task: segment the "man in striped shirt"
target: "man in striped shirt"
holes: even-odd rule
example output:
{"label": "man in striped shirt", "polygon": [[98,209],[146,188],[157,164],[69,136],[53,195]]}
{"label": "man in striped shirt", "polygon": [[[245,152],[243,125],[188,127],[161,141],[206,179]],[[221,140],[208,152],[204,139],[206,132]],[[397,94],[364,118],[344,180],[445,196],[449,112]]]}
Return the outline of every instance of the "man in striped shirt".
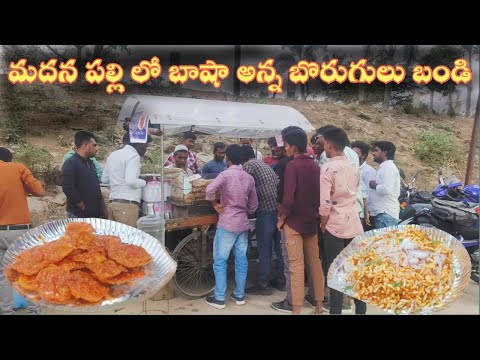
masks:
{"label": "man in striped shirt", "polygon": [[250,146],[242,146],[242,157],[243,169],[254,178],[259,204],[256,216],[256,237],[258,246],[259,258],[259,274],[255,285],[246,289],[246,294],[269,295],[273,294],[270,285],[272,254],[272,245],[277,251],[277,278],[274,282],[284,282],[283,265],[282,256],[279,245],[280,239],[280,235],[276,228],[278,214],[276,201],[277,187],[279,180],[272,168],[263,162],[255,158],[255,154],[253,150]]}

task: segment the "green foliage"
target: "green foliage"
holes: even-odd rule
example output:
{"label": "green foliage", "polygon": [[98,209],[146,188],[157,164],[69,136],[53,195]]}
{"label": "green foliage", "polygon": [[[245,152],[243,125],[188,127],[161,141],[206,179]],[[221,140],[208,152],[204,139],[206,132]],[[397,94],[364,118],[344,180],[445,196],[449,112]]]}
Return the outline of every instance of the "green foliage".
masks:
{"label": "green foliage", "polygon": [[50,184],[52,179],[53,162],[53,156],[46,150],[42,148],[33,147],[29,146],[30,147],[24,147],[18,150],[14,154],[14,161],[22,163],[29,169],[35,177],[44,180],[46,184]]}
{"label": "green foliage", "polygon": [[70,117],[60,113],[58,113],[53,116],[53,123],[57,125],[65,125],[70,122]]}
{"label": "green foliage", "polygon": [[442,132],[436,132],[424,130],[419,134],[417,143],[413,146],[415,155],[423,162],[430,165],[438,165],[450,160],[454,160],[459,156],[455,149],[454,139],[452,135]]}
{"label": "green foliage", "polygon": [[454,109],[450,107],[447,113],[448,116],[452,118],[454,118],[456,115],[456,113]]}
{"label": "green foliage", "polygon": [[0,122],[1,128],[2,137],[7,140],[11,144],[20,144],[24,142],[22,138],[25,132],[23,124],[20,118],[15,114],[14,114]]}
{"label": "green foliage", "polygon": [[407,102],[409,103],[404,104],[403,109],[406,114],[413,114],[414,110],[413,106],[411,102]]}
{"label": "green foliage", "polygon": [[[421,58],[421,64],[424,66],[429,66],[433,69],[440,65],[444,65],[451,69],[454,67],[454,60],[458,59],[463,57],[463,48],[456,46],[437,46],[433,48]],[[453,81],[449,80],[449,81],[443,84],[438,83],[435,81],[431,81],[427,86],[430,90],[442,93],[444,96],[454,91],[457,85]]]}

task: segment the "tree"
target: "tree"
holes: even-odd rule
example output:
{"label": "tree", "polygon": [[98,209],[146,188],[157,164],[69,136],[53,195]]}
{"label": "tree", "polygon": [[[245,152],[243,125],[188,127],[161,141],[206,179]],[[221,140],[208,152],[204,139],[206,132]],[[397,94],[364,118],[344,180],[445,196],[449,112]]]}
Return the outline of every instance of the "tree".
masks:
{"label": "tree", "polygon": [[[462,57],[464,51],[458,46],[438,46],[434,47],[420,59],[423,66],[429,66],[433,69],[440,65],[444,65],[451,69],[454,67],[454,60]],[[457,84],[450,80],[445,83],[441,84],[433,80],[427,85],[427,86],[430,91],[430,108],[433,113],[433,98],[435,92],[439,92],[444,96],[449,96],[449,107],[453,112],[453,107],[451,101],[451,94],[455,91]]]}
{"label": "tree", "polygon": [[[393,62],[396,50],[397,45],[385,45],[384,48],[383,61],[384,59],[385,64],[389,65],[393,65]],[[392,88],[392,84],[391,82],[387,84],[385,84],[384,99],[383,106],[388,109],[390,104]]]}
{"label": "tree", "polygon": [[[322,60],[326,57],[327,49],[327,45],[285,45],[281,47],[284,52],[278,55],[275,59],[275,67],[280,74],[285,74],[284,78],[287,85],[287,97],[293,97],[291,89],[295,87],[290,83],[288,72],[289,68],[297,63],[301,60],[305,60],[310,62],[315,61]],[[301,99],[306,102],[309,92],[309,87],[308,82],[305,84],[300,83]]]}
{"label": "tree", "polygon": [[[468,61],[469,67],[472,67],[472,60],[476,59],[477,60],[479,59],[480,47],[479,45],[462,45],[463,50]],[[473,82],[469,82],[467,85],[466,106],[466,117],[470,116],[471,101],[472,83]]]}
{"label": "tree", "polygon": [[[363,58],[367,59],[370,62],[372,62],[372,58],[374,51],[374,46],[372,45],[364,45],[363,48]],[[363,83],[359,84],[359,103],[362,103],[361,104],[366,102],[366,92],[367,84]]]}

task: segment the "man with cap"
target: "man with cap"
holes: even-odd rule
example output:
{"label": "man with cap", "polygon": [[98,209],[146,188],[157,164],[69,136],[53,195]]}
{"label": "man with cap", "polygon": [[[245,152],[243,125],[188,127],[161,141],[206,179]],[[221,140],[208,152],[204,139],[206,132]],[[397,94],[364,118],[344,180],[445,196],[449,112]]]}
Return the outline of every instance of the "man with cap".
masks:
{"label": "man with cap", "polygon": [[[195,134],[191,131],[186,131],[188,132],[183,133],[183,146],[187,148],[187,152],[186,167],[191,170],[192,174],[200,174],[200,168],[198,160],[196,153],[191,150],[193,147],[197,138]],[[167,167],[176,163],[175,156],[175,152],[178,150],[174,150],[174,152],[170,154],[166,161],[165,160],[164,166]]]}
{"label": "man with cap", "polygon": [[174,150],[174,151],[171,156],[173,157],[173,163],[167,165],[167,162],[165,162],[165,168],[179,168],[184,170],[188,175],[188,176],[192,176],[194,174],[193,172],[187,165],[189,155],[189,151],[186,145],[177,145]]}

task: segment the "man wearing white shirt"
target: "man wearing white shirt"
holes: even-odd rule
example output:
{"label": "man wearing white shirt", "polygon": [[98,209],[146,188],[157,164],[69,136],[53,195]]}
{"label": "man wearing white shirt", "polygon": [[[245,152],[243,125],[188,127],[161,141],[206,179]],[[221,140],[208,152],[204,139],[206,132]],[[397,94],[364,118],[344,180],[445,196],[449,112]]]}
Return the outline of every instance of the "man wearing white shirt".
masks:
{"label": "man wearing white shirt", "polygon": [[139,208],[141,200],[142,188],[146,186],[146,181],[139,178],[141,170],[141,165],[140,158],[145,155],[148,145],[151,141],[150,135],[148,136],[147,143],[131,143],[127,133],[124,137],[124,146],[122,149],[112,152],[107,159],[105,168],[102,177],[102,183],[110,183],[110,191],[109,204],[107,205],[108,219],[116,221],[134,227],[139,217]]}
{"label": "man wearing white shirt", "polygon": [[398,169],[393,162],[395,154],[396,148],[393,143],[386,141],[380,141],[373,144],[373,148],[372,153],[374,162],[380,163],[375,180],[369,180],[369,187],[371,190],[368,197],[368,201],[372,224],[375,229],[397,225],[399,221],[399,205],[398,198],[400,194],[400,177]]}
{"label": "man wearing white shirt", "polygon": [[376,172],[375,169],[365,162],[370,150],[370,146],[364,142],[360,141],[355,141],[351,143],[352,150],[356,152],[359,158],[360,164],[359,170],[360,172],[360,183],[363,197],[364,205],[364,218],[361,218],[363,227],[364,227],[365,231],[369,230],[370,225],[371,225],[369,213],[368,196],[371,191],[369,184],[370,180],[375,180],[376,176]]}

